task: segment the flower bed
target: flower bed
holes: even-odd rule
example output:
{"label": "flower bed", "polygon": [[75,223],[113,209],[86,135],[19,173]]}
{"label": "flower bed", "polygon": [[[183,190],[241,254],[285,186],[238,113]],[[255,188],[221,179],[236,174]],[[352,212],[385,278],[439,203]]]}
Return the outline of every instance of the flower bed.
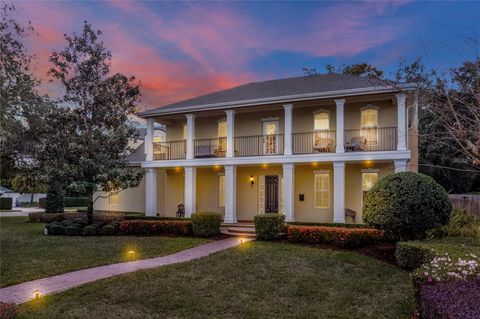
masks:
{"label": "flower bed", "polygon": [[176,235],[180,235],[184,236],[193,234],[192,225],[192,221],[166,220],[132,220],[130,221],[124,221],[120,222],[119,229],[119,233],[127,235],[134,234],[157,234]]}
{"label": "flower bed", "polygon": [[338,247],[351,248],[362,247],[383,239],[383,232],[379,230],[373,229],[352,228],[330,227],[298,226],[289,226],[287,228],[287,237],[290,242],[314,244],[330,244]]}
{"label": "flower bed", "polygon": [[424,285],[421,290],[421,318],[426,319],[470,319],[479,318],[480,314],[480,279],[468,282],[463,281],[439,283],[432,285]]}

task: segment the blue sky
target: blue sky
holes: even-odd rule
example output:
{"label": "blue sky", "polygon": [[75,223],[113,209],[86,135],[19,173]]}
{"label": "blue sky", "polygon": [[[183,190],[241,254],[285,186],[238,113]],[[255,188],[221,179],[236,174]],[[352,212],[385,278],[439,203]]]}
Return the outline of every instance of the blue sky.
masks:
{"label": "blue sky", "polygon": [[[112,70],[135,76],[142,82],[143,94],[142,108],[157,107],[167,103],[253,81],[303,75],[303,67],[314,68],[323,73],[328,63],[338,66],[365,61],[391,73],[395,71],[402,57],[411,63],[416,57],[421,57],[426,67],[443,70],[479,55],[480,43],[468,42],[467,38],[480,42],[480,2],[387,1],[323,2],[133,2],[128,1],[78,2],[16,2],[18,18],[25,21],[31,20],[39,35],[28,39],[28,49],[39,57],[34,72],[45,80],[48,67],[48,56],[53,49],[61,49],[65,44],[63,33],[80,32],[84,19],[104,32],[103,40],[113,55]],[[58,91],[56,82],[43,85],[44,92],[55,95]]]}

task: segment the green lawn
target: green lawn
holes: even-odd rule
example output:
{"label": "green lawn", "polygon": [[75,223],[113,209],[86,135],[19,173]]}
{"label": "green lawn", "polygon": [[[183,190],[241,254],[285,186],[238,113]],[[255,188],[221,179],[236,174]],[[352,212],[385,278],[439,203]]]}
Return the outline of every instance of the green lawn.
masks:
{"label": "green lawn", "polygon": [[132,318],[340,318],[408,318],[414,308],[411,286],[408,274],[395,267],[369,257],[346,251],[334,251],[282,243],[252,242],[192,262],[132,273],[92,283],[22,305],[19,318]]}
{"label": "green lawn", "polygon": [[122,237],[78,237],[56,236],[43,236],[43,230],[44,224],[32,223],[27,222],[28,217],[5,217],[0,219],[0,287],[90,267],[125,261],[129,260],[126,251],[133,249],[137,258],[146,258],[165,255],[207,242],[209,240],[195,238],[143,237],[126,236]]}

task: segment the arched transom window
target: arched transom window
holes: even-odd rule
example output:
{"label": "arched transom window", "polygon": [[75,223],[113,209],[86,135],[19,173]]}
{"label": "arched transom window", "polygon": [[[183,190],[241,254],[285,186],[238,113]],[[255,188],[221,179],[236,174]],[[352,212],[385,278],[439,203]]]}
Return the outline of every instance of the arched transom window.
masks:
{"label": "arched transom window", "polygon": [[378,110],[375,108],[366,108],[361,111],[361,124],[362,128],[374,128],[378,126]]}

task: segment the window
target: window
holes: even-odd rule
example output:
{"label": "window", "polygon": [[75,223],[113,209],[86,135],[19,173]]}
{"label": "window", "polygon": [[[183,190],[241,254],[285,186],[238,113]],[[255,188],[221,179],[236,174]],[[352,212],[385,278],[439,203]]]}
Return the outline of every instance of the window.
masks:
{"label": "window", "polygon": [[165,142],[166,138],[166,134],[165,131],[161,130],[154,130],[154,134],[153,141],[154,143]]}
{"label": "window", "polygon": [[378,125],[378,110],[371,108],[366,109],[362,110],[361,115],[361,124],[362,128],[376,128]]}
{"label": "window", "polygon": [[219,207],[225,207],[225,176],[223,175],[219,175],[219,184],[218,188],[219,198]]}
{"label": "window", "polygon": [[187,138],[187,126],[185,123],[183,126],[183,139],[186,140]]}
{"label": "window", "polygon": [[314,129],[315,131],[322,130],[329,130],[329,114],[325,112],[320,112],[322,113],[318,113],[314,114]]}
{"label": "window", "polygon": [[362,173],[362,187],[363,197],[363,201],[365,201],[366,196],[369,190],[375,185],[378,180],[378,173],[374,172],[370,172],[366,173]]}
{"label": "window", "polygon": [[119,203],[119,194],[117,193],[112,193],[109,198],[109,204],[112,205],[118,205]]}
{"label": "window", "polygon": [[222,120],[218,122],[218,144],[219,142],[218,149],[220,151],[226,151],[226,144],[227,126],[227,122],[224,120]]}
{"label": "window", "polygon": [[315,208],[329,208],[329,194],[330,180],[329,173],[314,173],[314,200]]}

